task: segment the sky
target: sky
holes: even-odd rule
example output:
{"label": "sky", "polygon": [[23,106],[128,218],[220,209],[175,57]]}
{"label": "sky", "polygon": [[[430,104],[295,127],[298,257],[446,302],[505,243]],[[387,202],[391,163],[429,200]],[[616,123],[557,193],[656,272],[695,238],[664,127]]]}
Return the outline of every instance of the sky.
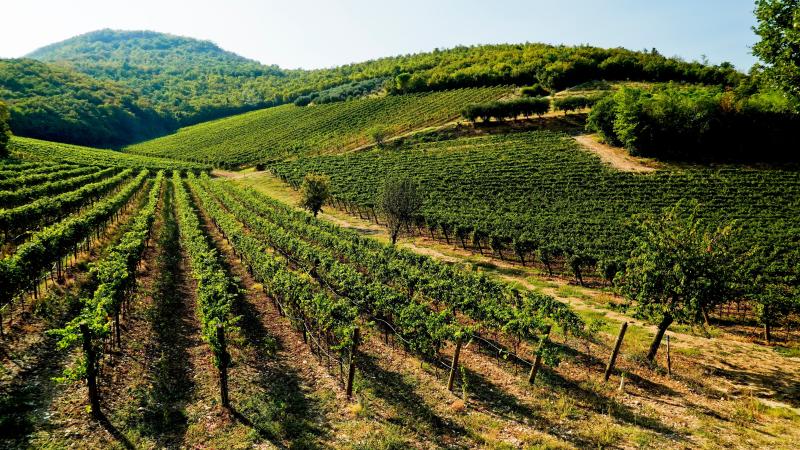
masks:
{"label": "sky", "polygon": [[705,56],[713,64],[728,61],[745,72],[755,61],[750,49],[757,39],[752,29],[754,0],[552,0],[546,1],[460,0],[404,0],[400,1],[364,0],[261,0],[146,0],[126,1],[104,0],[19,0],[4,5],[0,29],[0,58],[20,57],[42,46],[97,29],[151,30],[212,41],[225,49],[266,64],[276,64],[284,68],[321,68],[395,55],[463,45],[498,43],[542,42],[556,44],[588,44],[603,47],[624,47],[635,50],[656,48],[665,56],[679,56],[687,60],[701,60]]}

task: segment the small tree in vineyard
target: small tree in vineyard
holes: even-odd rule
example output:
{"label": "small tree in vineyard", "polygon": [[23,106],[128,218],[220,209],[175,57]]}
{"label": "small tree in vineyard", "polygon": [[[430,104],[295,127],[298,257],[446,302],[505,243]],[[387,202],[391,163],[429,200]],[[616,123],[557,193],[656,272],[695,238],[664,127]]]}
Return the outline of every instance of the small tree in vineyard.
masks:
{"label": "small tree in vineyard", "polygon": [[322,175],[309,173],[305,175],[301,188],[301,201],[300,205],[304,208],[309,210],[316,217],[321,210],[324,204],[330,196],[330,178],[326,175]]}
{"label": "small tree in vineyard", "polygon": [[730,247],[733,230],[732,226],[720,227],[710,231],[697,217],[698,206],[694,205],[688,213],[681,203],[659,215],[643,217],[634,236],[634,248],[624,270],[615,281],[622,295],[635,302],[636,313],[659,325],[647,355],[648,361],[653,361],[666,331],[674,321],[681,323],[701,323],[704,312],[721,302],[732,298],[736,292],[736,275],[737,259]]}
{"label": "small tree in vineyard", "polygon": [[422,196],[419,188],[416,182],[409,178],[388,179],[379,195],[377,203],[381,211],[385,216],[390,233],[393,245],[395,244],[401,229],[410,225],[422,207]]}

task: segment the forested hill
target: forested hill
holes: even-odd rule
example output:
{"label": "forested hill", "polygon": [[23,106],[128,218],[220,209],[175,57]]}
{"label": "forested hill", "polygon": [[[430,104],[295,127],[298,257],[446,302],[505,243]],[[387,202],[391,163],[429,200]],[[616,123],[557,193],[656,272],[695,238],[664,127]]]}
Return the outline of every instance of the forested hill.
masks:
{"label": "forested hill", "polygon": [[144,137],[162,134],[174,126],[169,120],[154,110],[147,100],[140,97],[137,92],[118,83],[96,79],[69,69],[29,59],[0,60],[0,97],[10,105],[10,124],[15,134],[49,140],[96,146],[117,145]]}
{"label": "forested hill", "polygon": [[[115,146],[170,132],[180,127],[246,111],[295,101],[299,98],[320,103],[344,100],[378,92],[389,94],[431,91],[465,87],[539,84],[550,90],[558,90],[591,80],[679,81],[720,85],[734,85],[744,76],[727,64],[712,66],[662,56],[655,50],[643,52],[582,46],[572,47],[530,43],[461,47],[416,54],[396,56],[320,70],[286,70],[252,61],[222,49],[210,42],[147,31],[99,30],[41,48],[27,56],[47,64],[35,65],[27,60],[7,60],[0,69],[0,97],[8,101],[12,112],[11,127],[17,134],[72,143],[103,146]],[[19,79],[36,80],[32,83],[18,83]]]}

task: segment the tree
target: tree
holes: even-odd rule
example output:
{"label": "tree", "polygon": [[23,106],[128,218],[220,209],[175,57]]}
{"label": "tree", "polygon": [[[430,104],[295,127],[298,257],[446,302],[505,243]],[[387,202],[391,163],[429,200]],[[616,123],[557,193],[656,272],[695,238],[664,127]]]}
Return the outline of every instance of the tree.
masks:
{"label": "tree", "polygon": [[386,138],[389,134],[387,129],[382,126],[376,126],[369,129],[367,133],[373,140],[378,147],[382,147],[385,142]]}
{"label": "tree", "polygon": [[795,313],[800,312],[800,239],[792,242],[773,242],[755,249],[748,255],[747,264],[743,269],[745,275],[742,278],[747,298],[753,300],[756,318],[763,327],[765,342],[770,343],[772,339],[772,327],[780,324],[781,320]]}
{"label": "tree", "polygon": [[8,156],[8,143],[10,139],[11,134],[10,129],[8,123],[10,116],[9,111],[7,107],[4,102],[0,101],[0,158]]}
{"label": "tree", "polygon": [[624,270],[615,281],[622,295],[635,302],[636,313],[659,325],[646,358],[653,362],[665,332],[674,321],[681,323],[700,323],[703,313],[715,305],[734,296],[737,291],[736,286],[737,258],[730,246],[735,229],[730,225],[711,230],[697,217],[699,207],[696,203],[689,208],[680,203],[672,208],[665,210],[661,216],[644,216],[640,220],[633,238],[634,248]]}
{"label": "tree", "polygon": [[752,29],[762,39],[752,47],[754,55],[758,57],[767,65],[766,74],[775,84],[786,92],[794,96],[800,96],[800,0],[757,0],[755,12],[758,25]]}
{"label": "tree", "polygon": [[301,188],[301,201],[300,205],[304,208],[312,212],[315,218],[322,207],[328,199],[330,195],[330,178],[326,175],[309,173],[305,175]]}
{"label": "tree", "polygon": [[385,216],[390,233],[393,245],[395,244],[401,228],[405,226],[408,227],[413,221],[422,206],[422,196],[419,188],[416,182],[409,178],[388,179],[380,193],[377,203],[378,207]]}
{"label": "tree", "polygon": [[410,88],[411,84],[411,80],[412,76],[409,72],[399,73],[395,78],[395,85],[396,89],[400,92],[404,92]]}

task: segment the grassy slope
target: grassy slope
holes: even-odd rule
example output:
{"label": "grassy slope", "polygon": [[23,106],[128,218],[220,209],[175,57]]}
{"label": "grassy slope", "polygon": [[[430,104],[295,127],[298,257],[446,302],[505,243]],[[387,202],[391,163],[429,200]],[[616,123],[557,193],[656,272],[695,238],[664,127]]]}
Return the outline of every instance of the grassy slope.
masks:
{"label": "grassy slope", "polygon": [[171,160],[163,158],[128,154],[115,151],[40,140],[14,136],[10,142],[9,148],[12,153],[25,159],[36,159],[55,160],[67,163],[100,165],[101,166],[118,166],[140,168],[163,169],[204,169],[208,166],[195,163]]}
{"label": "grassy slope", "polygon": [[380,127],[391,135],[445,122],[458,117],[462,108],[468,104],[502,97],[510,92],[510,88],[481,88],[365,99],[306,107],[288,105],[265,109],[184,128],[171,135],[127,147],[127,152],[208,162],[218,166],[234,166],[281,158],[300,153],[346,150],[370,142],[370,129]]}

